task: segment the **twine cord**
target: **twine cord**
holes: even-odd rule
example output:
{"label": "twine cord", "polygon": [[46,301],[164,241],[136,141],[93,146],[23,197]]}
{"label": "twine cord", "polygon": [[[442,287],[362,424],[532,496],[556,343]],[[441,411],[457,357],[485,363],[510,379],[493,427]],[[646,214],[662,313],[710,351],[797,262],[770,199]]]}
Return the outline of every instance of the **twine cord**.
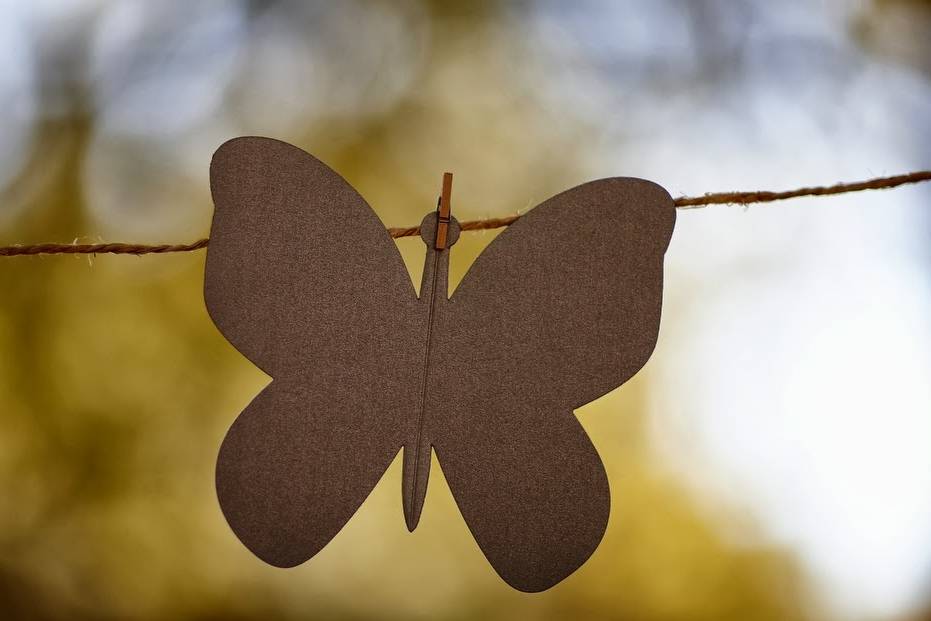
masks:
{"label": "twine cord", "polygon": [[[721,204],[746,205],[773,202],[808,196],[824,196],[872,190],[890,189],[904,185],[931,181],[931,169],[893,176],[879,177],[862,181],[822,186],[805,187],[786,191],[755,191],[710,193],[700,196],[675,198],[674,203],[678,209],[692,209]],[[28,245],[0,246],[0,257],[58,254],[128,254],[133,255],[160,254],[195,251],[208,247],[209,239],[205,238],[188,244],[159,244],[155,245],[118,243],[80,244],[61,244],[47,243]],[[460,222],[461,231],[491,230],[508,226],[519,219],[520,215]],[[416,227],[388,228],[393,239],[420,235],[420,226]]]}

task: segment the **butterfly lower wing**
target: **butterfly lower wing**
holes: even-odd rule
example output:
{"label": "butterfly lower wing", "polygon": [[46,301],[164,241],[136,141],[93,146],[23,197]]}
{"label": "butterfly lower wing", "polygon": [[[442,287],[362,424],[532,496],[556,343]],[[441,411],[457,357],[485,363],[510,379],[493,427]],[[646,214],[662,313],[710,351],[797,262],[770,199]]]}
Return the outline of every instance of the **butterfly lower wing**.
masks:
{"label": "butterfly lower wing", "polygon": [[[661,187],[642,180],[617,178],[591,182],[560,194],[535,208],[504,232],[481,254],[435,320],[436,346],[429,398],[431,405],[430,436],[457,503],[484,553],[506,581],[521,590],[545,590],[572,572],[589,556],[601,539],[607,520],[608,492],[603,465],[572,410],[608,393],[634,375],[649,358],[657,338],[662,297],[663,256],[676,218],[673,201]],[[469,469],[477,470],[481,485],[470,482]]]}
{"label": "butterfly lower wing", "polygon": [[352,390],[337,377],[323,381],[294,383],[272,382],[238,417],[224,439],[217,461],[216,484],[219,502],[229,525],[244,545],[265,562],[280,567],[291,567],[304,562],[325,546],[352,516],[374,487],[398,451],[402,440],[396,429],[384,429],[383,413],[360,393]]}
{"label": "butterfly lower wing", "polygon": [[[595,550],[605,530],[609,512],[609,491],[604,467],[588,436],[570,411],[550,415],[535,424],[525,424],[543,413],[532,402],[521,405],[510,404],[511,410],[489,400],[474,403],[479,407],[470,424],[448,428],[434,446],[445,477],[466,522],[486,557],[501,577],[514,588],[527,592],[538,592],[553,586],[581,566]],[[497,432],[503,425],[514,441],[503,441]]]}
{"label": "butterfly lower wing", "polygon": [[211,188],[216,206],[206,264],[205,298],[210,315],[224,336],[251,361],[273,377],[273,381],[233,424],[219,454],[216,485],[224,515],[241,540],[264,560],[286,567],[305,560],[322,547],[357,509],[403,444],[401,433],[410,423],[422,377],[416,371],[422,356],[422,327],[417,323],[417,297],[396,245],[369,206],[339,175],[302,150],[274,139],[247,137],[230,140],[216,152],[211,167]]}

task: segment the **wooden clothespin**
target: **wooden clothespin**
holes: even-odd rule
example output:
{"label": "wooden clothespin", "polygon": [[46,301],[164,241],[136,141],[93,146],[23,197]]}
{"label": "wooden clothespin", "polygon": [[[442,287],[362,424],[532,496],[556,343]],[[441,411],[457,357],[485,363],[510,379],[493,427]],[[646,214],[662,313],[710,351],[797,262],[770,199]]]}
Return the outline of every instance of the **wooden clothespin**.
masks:
{"label": "wooden clothespin", "polygon": [[451,214],[451,195],[452,173],[446,171],[443,176],[441,193],[438,206],[438,223],[436,232],[435,249],[442,250],[446,248],[447,237]]}

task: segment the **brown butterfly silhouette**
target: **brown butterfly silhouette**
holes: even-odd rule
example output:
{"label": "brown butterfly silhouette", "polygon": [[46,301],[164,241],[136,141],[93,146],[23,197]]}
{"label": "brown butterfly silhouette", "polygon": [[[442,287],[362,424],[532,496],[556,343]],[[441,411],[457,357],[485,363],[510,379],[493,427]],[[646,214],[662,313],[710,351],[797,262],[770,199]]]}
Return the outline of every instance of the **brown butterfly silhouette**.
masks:
{"label": "brown butterfly silhouette", "polygon": [[325,547],[359,507],[403,447],[403,511],[409,530],[416,528],[424,501],[433,449],[464,519],[491,565],[513,588],[530,592],[546,590],[573,572],[593,553],[604,533],[609,512],[609,489],[602,461],[572,411],[623,384],[645,364],[656,344],[662,299],[663,257],[674,227],[675,209],[670,195],[655,183],[633,178],[608,178],[572,188],[540,204],[503,232],[482,252],[450,298],[447,286],[450,250],[460,229],[449,213],[448,179],[438,210],[424,217],[421,234],[427,249],[421,290],[418,298],[396,245],[376,215],[355,190],[333,170],[297,147],[270,138],[242,137],[221,145],[211,163],[211,186],[215,207],[206,266],[205,299],[211,318],[233,346],[274,379],[232,424],[219,451],[215,485],[224,515],[239,539],[262,560],[279,567],[297,566]]}

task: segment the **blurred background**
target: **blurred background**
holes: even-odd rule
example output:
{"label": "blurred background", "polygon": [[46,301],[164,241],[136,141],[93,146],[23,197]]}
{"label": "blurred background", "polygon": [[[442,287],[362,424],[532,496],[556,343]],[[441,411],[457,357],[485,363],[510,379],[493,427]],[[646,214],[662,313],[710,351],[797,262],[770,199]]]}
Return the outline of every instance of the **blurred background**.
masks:
{"label": "blurred background", "polygon": [[[536,596],[514,592],[495,575],[470,537],[436,465],[420,527],[410,535],[403,524],[397,461],[346,528],[313,560],[294,570],[274,569],[256,560],[228,530],[215,499],[212,468],[225,429],[269,379],[228,345],[209,320],[202,299],[203,252],[161,256],[65,256],[0,259],[0,617],[7,619],[747,619],[894,620],[931,619],[931,188],[915,187],[746,208],[720,207],[681,211],[667,259],[666,299],[658,350],[633,381],[578,412],[608,468],[613,506],[605,540],[587,564],[557,587]],[[225,139],[245,133],[272,136],[297,144],[326,161],[360,190],[388,226],[415,225],[434,204],[443,170],[456,172],[455,207],[460,220],[520,213],[566,187],[603,176],[642,176],[677,195],[741,189],[783,189],[931,167],[931,3],[926,0],[713,0],[398,2],[0,0],[0,244],[74,241],[187,242],[207,235],[212,211],[207,183],[210,155]],[[465,234],[453,254],[454,283],[496,232]],[[417,283],[424,247],[417,238],[397,241]]]}

